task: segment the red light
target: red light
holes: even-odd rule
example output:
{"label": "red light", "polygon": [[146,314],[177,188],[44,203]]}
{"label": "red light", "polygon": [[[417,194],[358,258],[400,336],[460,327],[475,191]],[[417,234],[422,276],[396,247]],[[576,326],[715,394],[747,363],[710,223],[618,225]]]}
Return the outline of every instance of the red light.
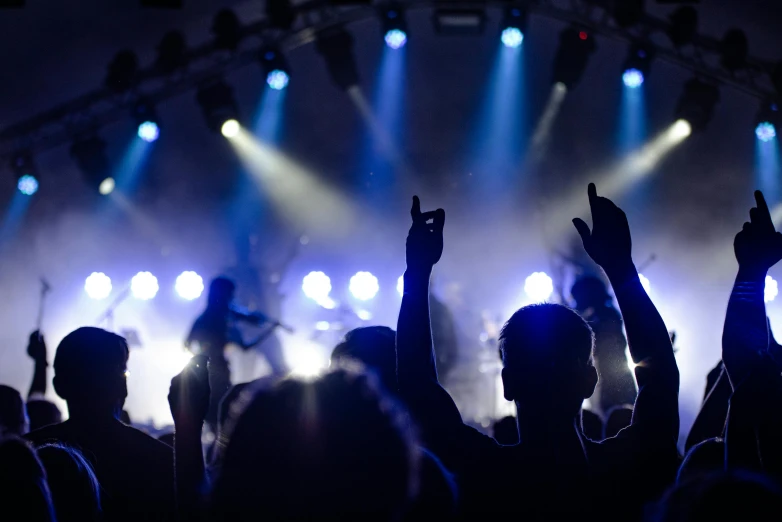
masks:
{"label": "red light", "polygon": [[582,31],[580,32],[579,33],[579,38],[582,40],[586,40],[588,39],[588,35],[586,32]]}

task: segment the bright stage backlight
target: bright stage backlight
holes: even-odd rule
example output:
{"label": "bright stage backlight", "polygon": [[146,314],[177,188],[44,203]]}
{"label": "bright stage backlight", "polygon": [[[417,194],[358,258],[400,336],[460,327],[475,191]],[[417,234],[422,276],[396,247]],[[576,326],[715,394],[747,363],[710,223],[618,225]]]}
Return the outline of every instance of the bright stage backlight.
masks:
{"label": "bright stage backlight", "polygon": [[143,271],[136,274],[131,280],[131,291],[134,297],[141,300],[149,300],[155,297],[159,289],[158,280],[151,272]]}
{"label": "bright stage backlight", "polygon": [[105,196],[110,194],[114,191],[115,187],[115,180],[111,177],[107,177],[100,183],[99,188],[99,193]]}
{"label": "bright stage backlight", "polygon": [[27,174],[20,177],[17,184],[17,188],[19,192],[25,195],[30,196],[36,193],[38,189],[38,181],[33,175]]}
{"label": "bright stage backlight", "polygon": [[139,124],[137,133],[138,137],[145,141],[149,143],[153,142],[157,140],[159,136],[159,129],[158,125],[154,122],[150,121],[144,121],[143,123]]}
{"label": "bright stage backlight", "polygon": [[402,48],[406,44],[407,38],[406,33],[399,29],[392,29],[387,31],[384,38],[387,46],[393,49],[398,49]]}
{"label": "bright stage backlight", "polygon": [[178,276],[175,282],[175,289],[179,296],[187,300],[194,300],[201,296],[204,288],[203,278],[194,271],[185,271]]}
{"label": "bright stage backlight", "polygon": [[769,302],[773,301],[778,295],[778,282],[771,277],[767,275],[765,279],[764,294],[764,301]]}
{"label": "bright stage backlight", "polygon": [[302,290],[306,296],[325,308],[333,308],[335,304],[329,296],[332,288],[330,279],[323,271],[312,271],[303,278],[302,285]]}
{"label": "bright stage backlight", "polygon": [[670,137],[676,140],[681,140],[690,136],[692,132],[692,128],[690,123],[686,120],[680,119],[674,123],[670,129]]}
{"label": "bright stage backlight", "polygon": [[91,299],[100,300],[105,299],[111,293],[112,287],[111,280],[108,276],[101,272],[94,272],[86,278],[84,288],[86,293]]}
{"label": "bright stage backlight", "polygon": [[274,69],[267,74],[267,83],[269,87],[275,90],[281,90],[285,88],[288,84],[290,79],[288,74],[286,72],[279,69]]}
{"label": "bright stage backlight", "polygon": [[642,286],[647,293],[648,294],[649,294],[651,288],[649,279],[644,276],[643,274],[639,274],[639,278],[642,285]]}
{"label": "bright stage backlight", "polygon": [[221,132],[223,136],[227,138],[231,138],[235,137],[239,134],[240,126],[237,120],[233,119],[229,119],[222,124],[221,128]]}
{"label": "bright stage backlight", "polygon": [[545,272],[535,272],[526,278],[524,286],[524,290],[527,296],[535,302],[544,302],[550,297],[553,292],[553,281]]}
{"label": "bright stage backlight", "polygon": [[364,301],[372,299],[376,295],[379,290],[379,285],[378,280],[371,272],[361,271],[351,277],[349,284],[349,289],[352,295],[357,299]]}
{"label": "bright stage backlight", "polygon": [[635,88],[639,87],[643,84],[644,80],[644,75],[640,70],[633,68],[626,70],[623,74],[623,84],[629,88]]}
{"label": "bright stage backlight", "polygon": [[776,131],[775,127],[772,123],[768,122],[762,122],[757,125],[755,131],[756,137],[763,142],[767,142],[773,139],[776,135]]}
{"label": "bright stage backlight", "polygon": [[518,48],[522,44],[524,36],[522,32],[519,28],[513,27],[508,27],[503,30],[501,34],[501,40],[503,44],[507,47],[512,48]]}
{"label": "bright stage backlight", "polygon": [[404,276],[399,276],[397,283],[396,289],[400,296],[400,297],[403,296],[404,290]]}

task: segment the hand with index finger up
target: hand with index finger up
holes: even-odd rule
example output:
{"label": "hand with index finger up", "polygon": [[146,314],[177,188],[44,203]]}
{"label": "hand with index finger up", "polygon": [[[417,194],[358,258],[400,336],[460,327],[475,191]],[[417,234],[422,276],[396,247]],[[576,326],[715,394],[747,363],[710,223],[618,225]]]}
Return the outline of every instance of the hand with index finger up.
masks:
{"label": "hand with index finger up", "polygon": [[751,273],[757,276],[765,276],[766,272],[782,258],[782,234],[776,231],[766,202],[763,195],[760,191],[755,191],[756,206],[750,210],[750,222],[745,223],[742,230],[736,236],[734,240],[734,251],[741,270],[747,273]]}
{"label": "hand with index finger up", "polygon": [[443,232],[445,217],[444,209],[438,209],[434,211],[421,212],[419,198],[414,196],[411,210],[412,224],[408,234],[406,245],[406,257],[408,269],[429,270],[440,260],[443,250]]}

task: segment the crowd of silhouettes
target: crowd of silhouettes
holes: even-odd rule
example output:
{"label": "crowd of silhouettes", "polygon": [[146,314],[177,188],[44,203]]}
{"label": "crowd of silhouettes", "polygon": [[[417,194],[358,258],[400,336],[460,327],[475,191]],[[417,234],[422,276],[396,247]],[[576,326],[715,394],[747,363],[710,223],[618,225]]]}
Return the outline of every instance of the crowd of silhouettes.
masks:
{"label": "crowd of silhouettes", "polygon": [[[577,217],[572,221],[587,253],[606,277],[583,277],[573,287],[574,308],[552,302],[524,306],[510,316],[498,336],[504,397],[515,404],[516,416],[498,419],[490,435],[466,423],[440,379],[451,369],[455,347],[436,345],[455,341],[452,317],[443,325],[444,312],[430,309],[432,271],[444,252],[445,210],[423,211],[414,196],[406,252],[403,296],[396,330],[381,325],[352,329],[332,351],[330,369],[318,378],[300,379],[279,375],[232,386],[223,347],[233,337],[245,344],[227,319],[235,286],[225,277],[213,281],[209,307],[187,339],[203,348],[172,381],[168,397],[175,433],[157,440],[123,420],[129,347],[124,337],[98,328],[80,327],[63,338],[53,355],[54,392],[68,404],[67,421],[54,403],[46,400],[49,358],[44,337],[36,330],[27,345],[35,369],[27,399],[9,386],[0,386],[0,515],[4,521],[190,521],[323,520],[358,521],[491,520],[501,516],[520,521],[569,520],[674,522],[732,520],[761,521],[782,520],[782,351],[772,336],[763,301],[766,272],[782,258],[782,235],[776,231],[762,193],[755,192],[756,205],[733,241],[738,271],[727,305],[720,362],[708,376],[702,407],[681,451],[679,445],[679,374],[669,331],[642,285],[632,257],[632,238],[625,213],[590,184],[587,191],[593,225]],[[626,363],[627,348],[635,371]]]}

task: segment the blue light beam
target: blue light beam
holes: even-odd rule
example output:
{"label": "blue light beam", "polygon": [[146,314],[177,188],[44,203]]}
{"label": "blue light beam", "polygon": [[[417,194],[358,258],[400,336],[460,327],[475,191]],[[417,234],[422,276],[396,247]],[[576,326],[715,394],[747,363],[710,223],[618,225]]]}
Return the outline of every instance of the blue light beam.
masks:
{"label": "blue light beam", "polygon": [[780,161],[780,155],[779,138],[776,136],[765,141],[758,138],[755,139],[756,145],[756,164],[755,168],[756,176],[756,186],[760,188],[770,206],[775,206],[782,202],[782,188],[780,185],[780,177],[782,173]]}

